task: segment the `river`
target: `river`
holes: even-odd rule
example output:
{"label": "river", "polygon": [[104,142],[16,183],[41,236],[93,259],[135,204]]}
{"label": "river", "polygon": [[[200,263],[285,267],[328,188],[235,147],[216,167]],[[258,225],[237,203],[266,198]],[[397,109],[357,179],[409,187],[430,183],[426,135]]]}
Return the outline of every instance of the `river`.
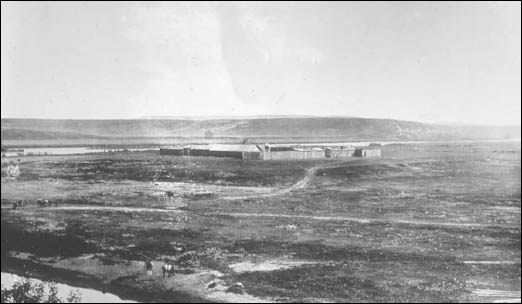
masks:
{"label": "river", "polygon": [[[136,301],[124,300],[117,296],[113,294],[109,293],[104,293],[100,291],[93,289],[84,288],[76,287],[66,284],[60,283],[56,283],[58,293],[58,297],[65,300],[69,295],[71,291],[79,294],[82,303],[137,303]],[[11,288],[16,281],[23,279],[24,278],[15,274],[1,272],[1,282],[2,288]],[[42,281],[38,279],[30,278],[28,279],[33,283],[41,283]]]}
{"label": "river", "polygon": [[24,151],[12,151],[2,152],[3,155],[8,157],[28,155],[71,155],[78,154],[97,153],[118,152],[127,151],[131,152],[140,151],[159,150],[159,148],[100,148],[78,147],[44,147],[40,148],[28,148],[20,149]]}

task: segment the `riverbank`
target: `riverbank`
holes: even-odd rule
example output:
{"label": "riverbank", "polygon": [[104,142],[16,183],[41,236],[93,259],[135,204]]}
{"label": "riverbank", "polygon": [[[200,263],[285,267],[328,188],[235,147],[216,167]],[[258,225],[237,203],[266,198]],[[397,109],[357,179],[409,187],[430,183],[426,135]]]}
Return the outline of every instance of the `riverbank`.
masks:
{"label": "riverbank", "polygon": [[10,257],[4,257],[1,261],[1,271],[14,274],[21,276],[38,279],[44,281],[51,281],[77,287],[98,290],[104,293],[108,292],[117,296],[124,300],[130,300],[140,302],[162,302],[181,303],[185,302],[192,303],[212,303],[203,298],[190,295],[185,293],[157,288],[154,284],[142,286],[130,283],[136,280],[116,280],[106,283],[95,276],[81,272],[65,269],[53,267],[45,264],[34,262],[30,260]]}
{"label": "riverbank", "polygon": [[[33,288],[42,286],[46,293],[52,292],[51,288],[56,292],[56,296],[60,299],[68,301],[68,299],[73,295],[77,297],[79,303],[137,303],[136,301],[130,300],[124,300],[113,294],[100,291],[94,289],[77,287],[66,284],[54,282],[55,281],[43,281],[38,279],[21,276],[11,273],[2,272],[1,275],[2,288],[7,288],[8,290],[14,287],[15,284],[22,281],[28,281],[32,284]],[[48,285],[50,283],[53,285]]]}

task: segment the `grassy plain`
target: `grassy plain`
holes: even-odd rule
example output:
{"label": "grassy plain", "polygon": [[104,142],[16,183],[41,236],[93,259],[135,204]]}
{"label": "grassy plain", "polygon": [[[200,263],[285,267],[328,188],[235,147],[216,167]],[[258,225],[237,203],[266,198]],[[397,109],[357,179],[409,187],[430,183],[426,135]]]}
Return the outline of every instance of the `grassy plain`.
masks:
{"label": "grassy plain", "polygon": [[[34,156],[21,158],[21,176],[15,181],[2,177],[2,271],[23,273],[73,284],[107,290],[124,297],[145,301],[224,301],[447,302],[480,302],[520,296],[521,273],[520,262],[521,153],[520,142],[510,143],[463,143],[383,146],[383,158],[309,161],[245,161],[223,158],[161,156],[153,152],[136,152],[66,156]],[[173,278],[161,279],[160,267],[165,260],[174,263],[177,273]],[[39,197],[59,202],[58,207],[38,208],[35,202]],[[154,277],[146,277],[143,261],[149,258],[154,260]],[[11,203],[23,199],[30,202],[25,208],[10,209]],[[483,290],[510,291],[499,297]],[[167,198],[164,191],[172,191],[175,197]]]}

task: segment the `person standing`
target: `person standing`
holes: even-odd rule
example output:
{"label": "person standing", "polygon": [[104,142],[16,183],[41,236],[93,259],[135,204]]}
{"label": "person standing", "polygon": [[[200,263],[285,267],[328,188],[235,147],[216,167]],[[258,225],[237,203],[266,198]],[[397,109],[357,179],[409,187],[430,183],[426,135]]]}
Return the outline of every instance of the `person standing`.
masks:
{"label": "person standing", "polygon": [[146,264],[147,276],[152,276],[152,266],[153,268],[152,262],[151,260],[147,260]]}

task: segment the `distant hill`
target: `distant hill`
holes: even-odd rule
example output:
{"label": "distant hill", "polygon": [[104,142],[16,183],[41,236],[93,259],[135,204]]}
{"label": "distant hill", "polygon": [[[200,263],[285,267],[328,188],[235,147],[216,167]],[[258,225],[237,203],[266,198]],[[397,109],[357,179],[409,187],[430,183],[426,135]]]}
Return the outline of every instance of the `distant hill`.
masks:
{"label": "distant hill", "polygon": [[[282,118],[317,118],[321,116],[307,115],[264,115],[248,116],[240,115],[226,116],[222,116],[216,115],[218,116],[144,116],[135,119],[140,120],[144,119],[151,120],[211,120],[237,120],[242,119],[246,120],[253,119],[259,119]],[[338,116],[341,117],[353,117],[351,116]]]}
{"label": "distant hill", "polygon": [[203,137],[206,131],[210,130],[215,137],[264,138],[268,137],[287,138],[340,138],[347,140],[440,140],[467,139],[495,139],[520,138],[520,127],[460,126],[437,125],[416,122],[385,119],[373,119],[349,117],[334,117],[330,118],[318,117],[281,117],[275,118],[209,119],[205,120],[171,119],[102,120],[58,120],[36,119],[1,119],[2,140],[82,139],[103,138],[154,138],[177,137]]}
{"label": "distant hill", "polygon": [[97,138],[102,138],[102,136],[89,135],[71,132],[62,132],[43,130],[37,130],[14,128],[4,128],[2,125],[1,134],[2,139],[32,140],[37,139],[41,140],[64,139],[74,139]]}

